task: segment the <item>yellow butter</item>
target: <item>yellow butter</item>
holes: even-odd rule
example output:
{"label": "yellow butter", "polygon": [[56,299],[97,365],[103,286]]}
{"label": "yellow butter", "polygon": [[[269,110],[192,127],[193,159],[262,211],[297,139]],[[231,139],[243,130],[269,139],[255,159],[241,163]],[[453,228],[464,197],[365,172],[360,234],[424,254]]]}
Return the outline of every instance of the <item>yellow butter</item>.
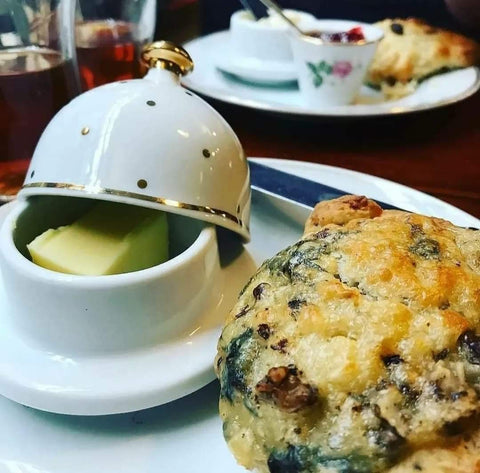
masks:
{"label": "yellow butter", "polygon": [[155,210],[115,203],[101,202],[73,224],[48,230],[34,239],[27,247],[34,263],[47,269],[59,272],[78,275],[109,275],[135,271],[158,265],[168,259],[168,225],[165,213]]}

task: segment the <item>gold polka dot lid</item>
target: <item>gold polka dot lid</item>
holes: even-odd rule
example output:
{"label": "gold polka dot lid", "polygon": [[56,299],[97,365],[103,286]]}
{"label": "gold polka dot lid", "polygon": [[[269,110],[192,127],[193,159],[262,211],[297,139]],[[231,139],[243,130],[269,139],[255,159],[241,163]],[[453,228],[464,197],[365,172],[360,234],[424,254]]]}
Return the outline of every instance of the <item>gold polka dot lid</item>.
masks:
{"label": "gold polka dot lid", "polygon": [[241,144],[228,123],[213,109],[196,95],[181,86],[180,77],[193,71],[194,63],[186,50],[168,41],[158,41],[145,46],[140,57],[149,70],[144,78],[117,82],[98,87],[80,95],[59,111],[44,131],[35,150],[24,185],[19,194],[19,200],[39,195],[77,196],[122,202],[159,209],[200,219],[232,230],[249,241],[250,192],[248,166]]}

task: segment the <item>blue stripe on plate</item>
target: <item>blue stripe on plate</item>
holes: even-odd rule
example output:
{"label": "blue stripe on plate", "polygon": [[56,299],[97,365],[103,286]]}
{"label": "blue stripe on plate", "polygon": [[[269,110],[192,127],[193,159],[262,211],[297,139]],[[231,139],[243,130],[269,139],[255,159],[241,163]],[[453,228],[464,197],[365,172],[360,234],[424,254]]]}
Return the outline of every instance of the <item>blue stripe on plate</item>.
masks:
{"label": "blue stripe on plate", "polygon": [[[346,191],[300,177],[251,161],[249,160],[251,185],[255,187],[283,197],[310,207],[314,207],[319,202],[340,197],[350,193]],[[376,202],[384,209],[392,209],[399,210],[399,208],[375,199]]]}

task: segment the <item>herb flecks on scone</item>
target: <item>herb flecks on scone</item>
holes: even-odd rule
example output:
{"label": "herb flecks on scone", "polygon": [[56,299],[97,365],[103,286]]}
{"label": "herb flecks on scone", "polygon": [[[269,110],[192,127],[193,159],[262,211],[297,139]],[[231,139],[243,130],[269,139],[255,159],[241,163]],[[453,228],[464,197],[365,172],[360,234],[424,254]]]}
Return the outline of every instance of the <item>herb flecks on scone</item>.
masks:
{"label": "herb flecks on scone", "polygon": [[385,35],[380,43],[368,72],[366,82],[371,85],[382,89],[387,98],[399,98],[414,92],[419,83],[436,74],[474,65],[479,61],[479,47],[477,43],[461,35],[431,26],[419,19],[411,18],[407,19],[387,19],[375,24],[383,30]]}
{"label": "herb flecks on scone", "polygon": [[269,473],[297,473],[456,472],[473,473],[480,462],[476,417],[480,411],[480,329],[480,232],[459,228],[443,220],[397,211],[385,211],[364,197],[348,196],[343,198],[318,204],[306,225],[306,232],[302,239],[264,263],[243,290],[235,307],[229,315],[219,343],[216,367],[221,386],[220,412],[223,420],[225,438],[238,461],[247,468]]}

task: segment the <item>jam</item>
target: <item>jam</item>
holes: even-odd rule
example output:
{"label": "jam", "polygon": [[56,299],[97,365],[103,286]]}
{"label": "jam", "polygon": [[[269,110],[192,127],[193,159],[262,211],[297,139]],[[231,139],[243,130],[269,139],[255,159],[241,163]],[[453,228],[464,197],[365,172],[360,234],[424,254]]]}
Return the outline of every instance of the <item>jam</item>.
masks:
{"label": "jam", "polygon": [[305,34],[311,37],[320,39],[325,42],[342,43],[354,43],[366,40],[361,27],[355,27],[345,32],[333,32],[311,31]]}

